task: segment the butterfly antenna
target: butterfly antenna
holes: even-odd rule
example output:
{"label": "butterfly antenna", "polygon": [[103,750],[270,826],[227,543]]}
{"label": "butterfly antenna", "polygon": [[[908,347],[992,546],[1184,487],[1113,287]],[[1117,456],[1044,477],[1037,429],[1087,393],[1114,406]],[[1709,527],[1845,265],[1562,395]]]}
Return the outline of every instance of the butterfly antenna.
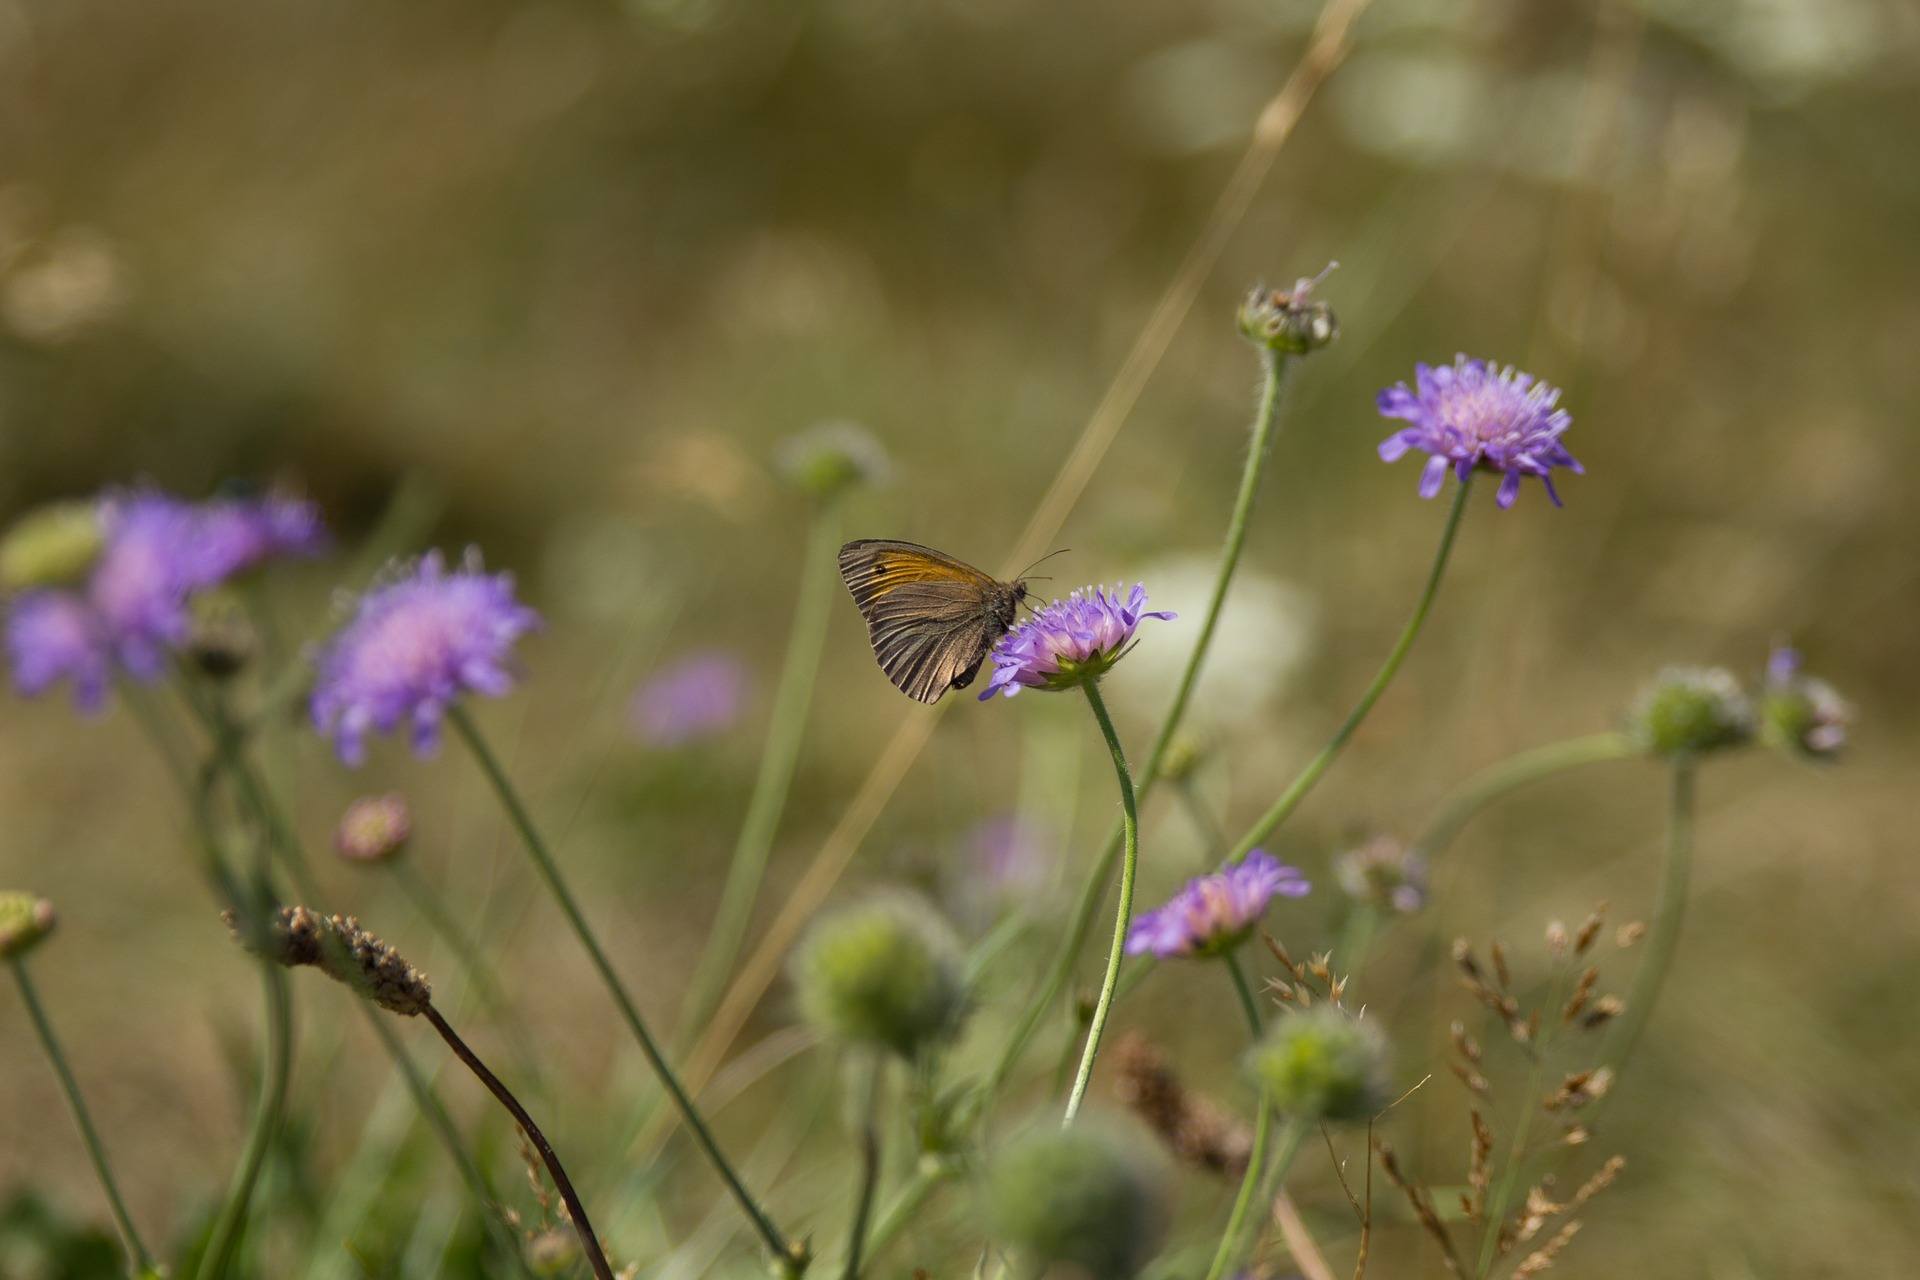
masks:
{"label": "butterfly antenna", "polygon": [[1052,580],[1050,579],[1030,579],[1028,575],[1031,569],[1051,558],[1069,552],[1072,548],[1060,548],[1045,554],[1033,562],[1020,574],[1015,576],[1017,581],[1037,580]]}

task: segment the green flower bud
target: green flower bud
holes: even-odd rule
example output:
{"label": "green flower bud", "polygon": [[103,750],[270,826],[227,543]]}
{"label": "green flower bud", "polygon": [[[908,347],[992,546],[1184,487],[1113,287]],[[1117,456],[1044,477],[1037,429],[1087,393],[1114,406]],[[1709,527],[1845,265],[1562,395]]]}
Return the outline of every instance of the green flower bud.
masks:
{"label": "green flower bud", "polygon": [[217,680],[227,679],[243,671],[257,650],[257,634],[250,614],[238,594],[225,590],[211,590],[196,595],[190,602],[190,629],[186,649],[194,664],[205,674]]}
{"label": "green flower bud", "polygon": [[1337,1007],[1325,1004],[1282,1017],[1249,1055],[1250,1072],[1265,1089],[1271,1105],[1283,1114],[1305,1120],[1347,1122],[1368,1120],[1389,1103],[1385,1042],[1373,1022],[1355,1018]]}
{"label": "green flower bud", "polygon": [[0,892],[0,959],[12,960],[23,956],[52,932],[56,923],[56,914],[50,902],[25,892]]}
{"label": "green flower bud", "polygon": [[532,1236],[526,1244],[526,1260],[537,1277],[557,1277],[570,1274],[581,1253],[577,1237],[570,1230],[546,1230]]}
{"label": "green flower bud", "polygon": [[1317,277],[1299,279],[1290,292],[1255,286],[1243,303],[1238,314],[1238,325],[1243,335],[1255,344],[1283,354],[1306,354],[1330,344],[1338,335],[1337,320],[1327,303],[1312,298],[1313,292],[1338,263],[1330,263]]}
{"label": "green flower bud", "polygon": [[1755,729],[1754,707],[1733,674],[1721,668],[1673,667],[1660,672],[1640,696],[1630,719],[1630,730],[1643,749],[1660,756],[1695,755],[1742,746],[1752,739]]}
{"label": "green flower bud", "polygon": [[1019,1252],[1022,1264],[1035,1272],[1058,1265],[1064,1273],[1096,1280],[1124,1280],[1139,1273],[1157,1250],[1167,1220],[1157,1172],[1147,1160],[1145,1138],[1132,1138],[1093,1119],[1084,1119],[1070,1129],[1037,1128],[1009,1143],[990,1163],[985,1190],[987,1219],[995,1236]]}
{"label": "green flower bud", "polygon": [[839,910],[817,922],[802,943],[793,965],[793,976],[805,1016],[829,1035],[854,1043],[881,1046],[909,1058],[955,1031],[963,1010],[964,998],[959,948],[945,922],[923,900],[905,895],[890,895]]}
{"label": "green flower bud", "polygon": [[880,487],[887,483],[891,475],[891,462],[884,448],[870,432],[851,422],[826,422],[787,440],[776,453],[776,468],[791,485],[817,499],[833,499],[852,487]]}
{"label": "green flower bud", "polygon": [[378,862],[394,856],[403,850],[411,837],[411,812],[406,798],[398,793],[360,797],[351,803],[340,818],[335,831],[335,848],[342,857],[355,862]]}
{"label": "green flower bud", "polygon": [[66,502],[39,507],[20,518],[0,541],[0,588],[10,592],[39,587],[71,585],[84,580],[103,547],[104,537],[96,509],[92,503]]}

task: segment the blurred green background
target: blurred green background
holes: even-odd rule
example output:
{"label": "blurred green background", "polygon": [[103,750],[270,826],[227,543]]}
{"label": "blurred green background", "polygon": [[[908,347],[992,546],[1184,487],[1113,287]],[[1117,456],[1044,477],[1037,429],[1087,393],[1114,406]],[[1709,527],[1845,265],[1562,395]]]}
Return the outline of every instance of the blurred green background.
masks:
{"label": "blurred green background", "polygon": [[[668,1022],[700,945],[754,767],[798,574],[806,510],[768,468],[777,442],[823,419],[864,423],[894,454],[892,486],[854,499],[847,532],[928,541],[992,568],[1007,552],[1180,260],[1317,13],[1299,0],[569,3],[0,0],[0,515],[140,477],[193,497],[232,477],[292,482],[324,504],[341,552],[277,576],[273,604],[288,652],[322,635],[359,543],[399,501],[433,545],[480,544],[546,616],[516,695],[485,710],[645,1005]],[[1416,465],[1377,462],[1376,390],[1458,350],[1520,364],[1565,387],[1585,475],[1500,514],[1478,494],[1436,615],[1405,673],[1277,848],[1323,884],[1273,921],[1297,951],[1331,944],[1331,855],[1367,832],[1415,830],[1452,783],[1514,749],[1613,725],[1645,677],[1674,661],[1758,670],[1770,642],[1790,636],[1861,711],[1850,757],[1820,770],[1757,752],[1706,771],[1697,890],[1676,973],[1601,1147],[1630,1159],[1562,1266],[1571,1275],[1903,1275],[1920,1241],[1913,853],[1919,449],[1920,11],[1902,0],[1639,0],[1638,4],[1379,0],[1360,19],[1354,53],[1316,98],[1059,541],[1052,588],[1127,577],[1194,618],[1240,466],[1257,365],[1231,324],[1243,291],[1342,264],[1324,286],[1344,336],[1304,364],[1197,724],[1214,746],[1197,786],[1233,830],[1252,820],[1345,711],[1406,615],[1445,512],[1415,497]],[[0,884],[51,896],[64,922],[36,969],[149,1238],[179,1240],[223,1185],[245,1121],[257,1012],[254,976],[210,911],[175,798],[122,708],[89,722],[56,697],[7,704],[0,736]],[[356,774],[296,727],[272,756],[316,851],[352,794],[400,786],[418,807],[419,860],[489,943],[556,1082],[543,1107],[615,1251],[653,1268],[718,1199],[707,1173],[677,1150],[659,1199],[611,1135],[646,1090],[632,1053],[461,754],[419,764],[388,743]],[[1403,1087],[1438,1067],[1448,1020],[1470,1010],[1423,938],[1502,935],[1532,955],[1547,919],[1649,909],[1662,819],[1658,769],[1608,764],[1528,792],[1469,831],[1441,870],[1436,905],[1387,941],[1359,996],[1389,1018]],[[979,824],[1023,804],[1048,835],[1047,882],[1063,904],[1113,811],[1097,737],[1070,699],[954,708],[863,848],[844,889],[902,878],[957,897]],[[341,992],[298,980],[300,1130],[269,1184],[271,1274],[289,1274],[384,1092],[387,1068]],[[809,858],[903,714],[841,598],[763,915]],[[836,1232],[847,1171],[832,1058],[810,1054],[722,1114],[794,1221]],[[98,1192],[12,992],[0,998],[0,1197],[26,1187],[66,1218],[103,1221]],[[756,674],[744,719],[716,741],[669,753],[635,742],[624,713],[633,686],[681,654],[735,650]],[[1237,1106],[1233,998],[1211,973],[1164,971],[1115,1020],[1161,1038],[1189,1080]],[[393,1203],[381,1276],[465,1203],[440,1153],[414,1134],[408,1163],[366,1195]],[[459,992],[458,973],[388,882],[330,861],[328,890]],[[1444,1073],[1398,1112],[1396,1143],[1436,1183],[1460,1180],[1462,1104]],[[1111,681],[1124,735],[1141,752],[1191,629],[1159,627]],[[964,1275],[977,1244],[956,1191],[885,1262]],[[1147,815],[1143,905],[1204,859],[1192,826],[1166,797]],[[1045,952],[1044,926],[987,1001],[964,1053],[985,1060]],[[1302,1161],[1297,1194],[1344,1266],[1352,1225],[1323,1159]],[[1374,1275],[1440,1274],[1411,1227],[1376,1233]],[[1217,1221],[1229,1189],[1185,1174],[1181,1201],[1197,1231]],[[470,1080],[447,1075],[445,1093],[512,1158]],[[777,986],[743,1044],[793,1021]],[[711,1266],[753,1270],[737,1238]],[[659,1275],[709,1266],[685,1250]]]}

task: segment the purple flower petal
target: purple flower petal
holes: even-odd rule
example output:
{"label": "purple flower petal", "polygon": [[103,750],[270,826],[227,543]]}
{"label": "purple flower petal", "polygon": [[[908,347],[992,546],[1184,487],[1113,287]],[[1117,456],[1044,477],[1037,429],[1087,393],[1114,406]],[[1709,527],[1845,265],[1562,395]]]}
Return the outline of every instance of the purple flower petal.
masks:
{"label": "purple flower petal", "polygon": [[1139,914],[1130,928],[1125,950],[1130,954],[1152,954],[1162,958],[1220,955],[1235,948],[1250,934],[1275,896],[1300,897],[1311,889],[1297,869],[1281,863],[1263,850],[1254,849],[1241,861],[1215,874],[1191,880],[1163,906]]}
{"label": "purple flower petal", "polygon": [[1499,472],[1503,478],[1495,500],[1503,509],[1514,504],[1523,476],[1540,476],[1554,505],[1561,505],[1549,473],[1559,467],[1580,475],[1584,470],[1558,439],[1571,425],[1571,416],[1558,406],[1560,391],[1526,373],[1462,356],[1449,366],[1417,365],[1413,387],[1401,382],[1382,391],[1376,399],[1381,416],[1411,422],[1378,447],[1381,458],[1392,463],[1414,448],[1432,455],[1420,479],[1420,496],[1430,498],[1440,492],[1449,464],[1463,483],[1475,469]]}

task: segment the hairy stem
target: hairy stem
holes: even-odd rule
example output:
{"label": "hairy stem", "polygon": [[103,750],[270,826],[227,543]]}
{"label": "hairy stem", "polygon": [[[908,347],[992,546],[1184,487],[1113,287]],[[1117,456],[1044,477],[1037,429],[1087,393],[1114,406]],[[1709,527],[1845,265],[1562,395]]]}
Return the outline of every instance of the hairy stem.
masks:
{"label": "hairy stem", "polygon": [[864,1260],[868,1263],[897,1236],[926,1203],[937,1189],[958,1171],[951,1161],[924,1158],[913,1174],[898,1190],[868,1237]]}
{"label": "hairy stem", "polygon": [[799,757],[811,699],[828,630],[840,528],[837,505],[830,500],[816,509],[806,544],[800,587],[764,749],[733,852],[719,906],[681,1014],[676,1042],[683,1045],[703,1028],[717,1006],[745,938]]}
{"label": "hairy stem", "polygon": [[1252,1037],[1256,1040],[1260,1037],[1263,1024],[1257,1001],[1246,977],[1236,950],[1226,953],[1223,959],[1237,994]]}
{"label": "hairy stem", "polygon": [[1124,852],[1114,932],[1102,986],[1089,1026],[1080,1065],[1070,1093],[1062,1124],[1070,1126],[1080,1108],[1089,1084],[1118,981],[1131,914],[1138,855],[1138,822],[1134,787],[1125,755],[1096,681],[1088,681],[1081,685],[1110,752],[1120,793],[1124,834]]}
{"label": "hairy stem", "polygon": [[422,1013],[457,1056],[481,1081],[516,1121],[538,1153],[561,1196],[596,1280],[614,1280],[614,1272],[601,1247],[583,1206],[563,1166],[542,1131],[512,1093],[485,1065],[457,1034],[432,1005],[428,1004]]}
{"label": "hairy stem", "polygon": [[105,1149],[86,1106],[77,1081],[69,1065],[22,958],[15,957],[8,962],[37,1035],[56,1076],[92,1166],[108,1200],[110,1210],[128,1258],[129,1274],[137,1278],[154,1272],[154,1263],[134,1224],[109,1166]]}
{"label": "hairy stem", "polygon": [[448,718],[477,761],[516,830],[537,871],[563,913],[656,1076],[666,1088],[690,1132],[779,1265],[795,1275],[805,1270],[807,1255],[804,1243],[788,1241],[754,1200],[721,1150],[693,1101],[669,1065],[584,916],[522,800],[465,709],[457,703],[448,710]]}

